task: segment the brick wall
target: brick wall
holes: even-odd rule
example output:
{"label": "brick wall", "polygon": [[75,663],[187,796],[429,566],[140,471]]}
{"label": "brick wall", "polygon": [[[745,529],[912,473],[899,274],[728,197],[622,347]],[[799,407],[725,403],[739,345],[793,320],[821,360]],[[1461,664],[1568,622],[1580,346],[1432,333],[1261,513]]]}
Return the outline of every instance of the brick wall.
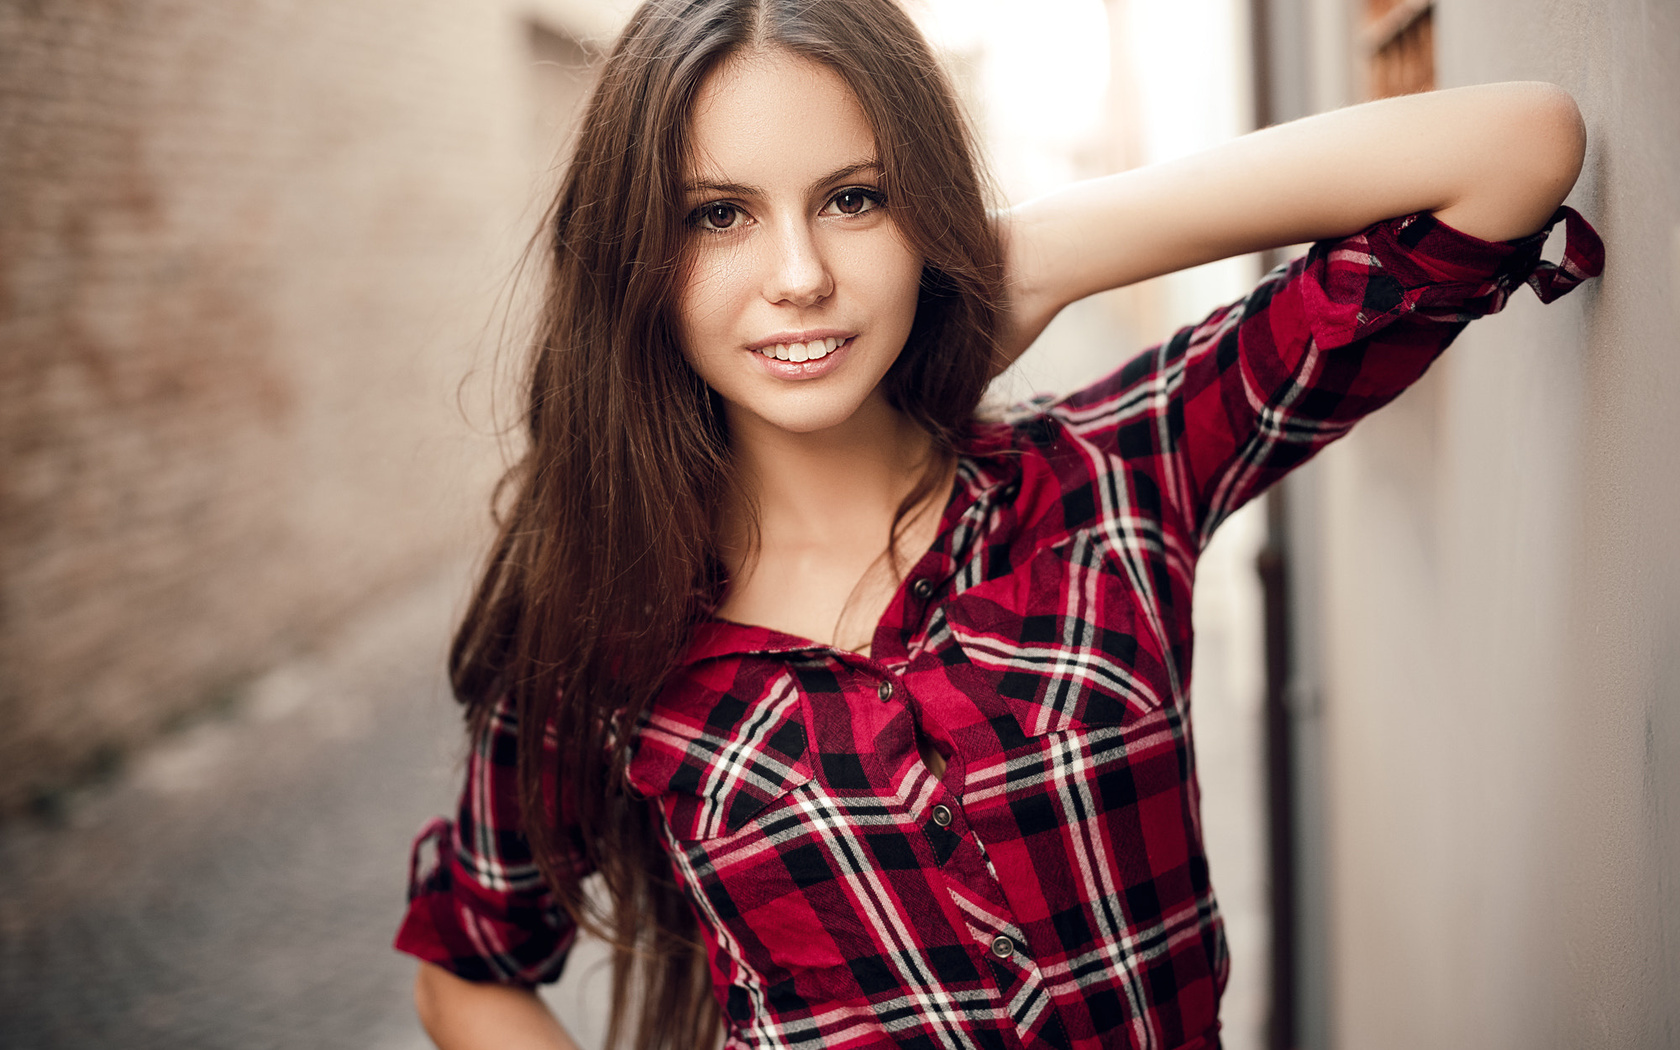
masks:
{"label": "brick wall", "polygon": [[495,300],[529,223],[533,112],[529,25],[498,4],[418,0],[216,1],[20,0],[0,5],[0,813],[72,781],[173,721],[236,693],[248,676],[319,638],[373,595],[477,549],[486,492],[499,462],[484,397],[496,330]]}

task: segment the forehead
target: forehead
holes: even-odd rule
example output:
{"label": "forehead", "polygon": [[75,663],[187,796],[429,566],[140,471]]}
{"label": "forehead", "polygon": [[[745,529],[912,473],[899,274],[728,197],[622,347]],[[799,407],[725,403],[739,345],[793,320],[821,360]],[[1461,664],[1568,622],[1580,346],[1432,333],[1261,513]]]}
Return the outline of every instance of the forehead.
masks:
{"label": "forehead", "polygon": [[840,76],[826,66],[781,50],[734,55],[704,80],[691,113],[692,155],[686,175],[691,180],[739,183],[765,187],[801,184],[801,180],[851,164],[876,159],[873,132],[853,93]]}

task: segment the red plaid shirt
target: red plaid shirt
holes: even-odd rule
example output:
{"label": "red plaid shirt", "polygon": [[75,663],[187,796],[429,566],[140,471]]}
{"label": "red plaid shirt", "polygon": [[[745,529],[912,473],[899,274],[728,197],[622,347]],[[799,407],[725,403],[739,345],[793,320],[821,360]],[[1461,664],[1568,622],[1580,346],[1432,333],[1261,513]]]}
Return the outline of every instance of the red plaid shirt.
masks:
{"label": "red plaid shirt", "polygon": [[[1203,850],[1188,705],[1192,583],[1198,555],[1219,521],[1416,380],[1469,319],[1498,310],[1525,279],[1548,301],[1602,268],[1602,249],[1588,225],[1567,208],[1569,242],[1562,266],[1539,262],[1542,235],[1503,245],[1478,241],[1421,214],[1381,223],[1273,272],[1249,297],[1184,330],[1086,390],[974,428],[935,542],[891,601],[866,658],[767,629],[714,621],[698,626],[683,665],[638,730],[631,786],[662,814],[666,849],[704,930],[730,1047],[1213,1047],[1228,958]],[[428,828],[442,861],[415,879],[398,947],[470,978],[532,984],[557,977],[574,932],[547,894],[517,826],[513,717],[504,709],[472,751],[458,819]],[[937,778],[919,756],[918,724],[950,760]]]}

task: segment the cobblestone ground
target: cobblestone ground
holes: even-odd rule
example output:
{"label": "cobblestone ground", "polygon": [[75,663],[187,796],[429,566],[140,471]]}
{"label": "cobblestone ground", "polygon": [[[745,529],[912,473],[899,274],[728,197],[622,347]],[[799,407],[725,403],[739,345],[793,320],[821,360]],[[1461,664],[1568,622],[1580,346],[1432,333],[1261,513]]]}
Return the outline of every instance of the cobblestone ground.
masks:
{"label": "cobblestone ground", "polygon": [[[442,674],[443,644],[463,584],[455,573],[370,614],[328,651],[269,674],[233,709],[168,738],[107,783],[69,800],[57,826],[22,820],[0,828],[0,1049],[30,1050],[85,1047],[184,1050],[354,1047],[360,1050],[404,1050],[429,1046],[410,1006],[413,965],[388,947],[402,908],[409,838],[425,817],[452,807],[464,738]],[[601,973],[584,950],[553,1001],[587,1043],[598,1037],[582,1002],[600,1001]]]}

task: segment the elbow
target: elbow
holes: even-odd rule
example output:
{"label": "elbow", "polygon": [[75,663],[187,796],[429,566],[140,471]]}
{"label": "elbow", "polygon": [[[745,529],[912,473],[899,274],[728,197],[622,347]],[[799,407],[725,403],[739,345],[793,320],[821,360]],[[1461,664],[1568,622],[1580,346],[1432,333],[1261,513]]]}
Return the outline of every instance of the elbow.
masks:
{"label": "elbow", "polygon": [[1586,127],[1576,100],[1564,89],[1548,83],[1537,83],[1526,86],[1523,112],[1519,121],[1526,147],[1528,188],[1538,205],[1549,214],[1568,196],[1581,172],[1586,148]]}
{"label": "elbow", "polygon": [[1474,144],[1466,147],[1473,159],[1466,166],[1464,188],[1451,205],[1438,211],[1444,222],[1486,240],[1500,241],[1525,236],[1543,228],[1573,187],[1582,167],[1585,147],[1585,127],[1578,107],[1567,91],[1547,83],[1516,83],[1485,88],[1491,105],[1473,127]]}

